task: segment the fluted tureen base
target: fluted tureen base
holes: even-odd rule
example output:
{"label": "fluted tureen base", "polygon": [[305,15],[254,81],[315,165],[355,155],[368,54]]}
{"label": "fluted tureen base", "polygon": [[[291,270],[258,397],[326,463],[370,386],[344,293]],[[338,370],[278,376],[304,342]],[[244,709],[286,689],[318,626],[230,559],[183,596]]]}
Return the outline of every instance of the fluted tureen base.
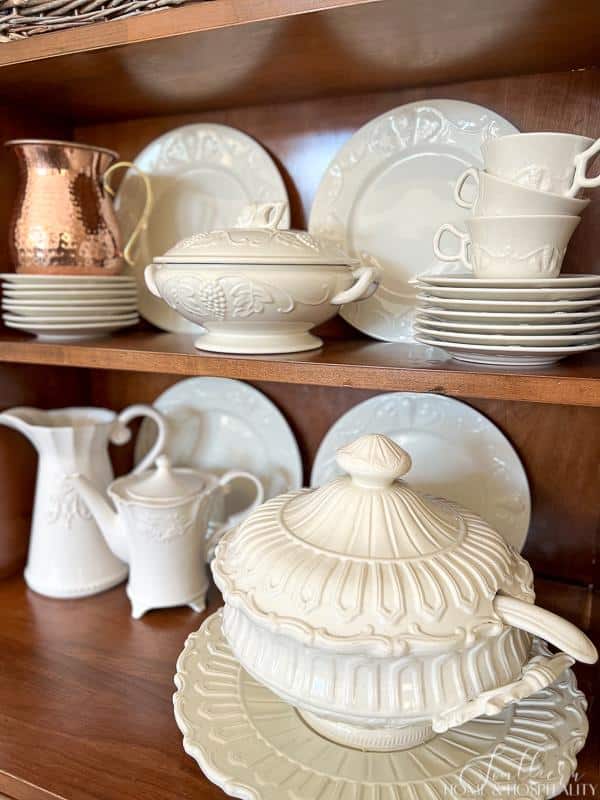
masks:
{"label": "fluted tureen base", "polygon": [[315,732],[335,743],[365,751],[386,752],[408,749],[427,742],[435,735],[430,723],[406,725],[401,728],[368,728],[326,719],[306,711],[297,709],[300,716]]}

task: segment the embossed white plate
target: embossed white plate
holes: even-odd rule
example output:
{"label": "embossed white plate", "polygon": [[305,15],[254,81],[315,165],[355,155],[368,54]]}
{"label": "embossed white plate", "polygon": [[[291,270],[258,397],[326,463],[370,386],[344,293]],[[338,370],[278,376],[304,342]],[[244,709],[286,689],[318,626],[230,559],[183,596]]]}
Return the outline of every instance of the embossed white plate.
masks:
{"label": "embossed white plate", "polygon": [[488,138],[518,131],[515,127],[493,111],[471,103],[453,100],[427,100],[398,107],[372,120],[359,130],[339,151],[329,166],[319,186],[311,211],[309,227],[311,233],[333,239],[354,254],[365,251],[374,256],[383,266],[383,281],[378,291],[369,300],[345,306],[340,314],[356,328],[376,338],[391,341],[413,341],[412,323],[416,292],[410,281],[422,273],[435,272],[451,273],[465,268],[439,261],[433,253],[432,237],[442,223],[451,222],[460,227],[470,212],[456,205],[453,196],[456,179],[467,166],[482,167],[481,144]]}
{"label": "embossed white plate", "polygon": [[600,296],[592,299],[576,300],[557,300],[539,301],[525,300],[521,301],[515,300],[484,300],[438,297],[423,293],[417,296],[417,303],[419,308],[429,306],[455,310],[510,312],[544,312],[589,310],[595,308],[600,314]]}
{"label": "embossed white plate", "polygon": [[484,287],[507,288],[531,288],[538,287],[542,288],[591,287],[600,287],[600,275],[592,274],[572,274],[564,273],[555,278],[476,278],[469,274],[463,273],[459,275],[422,275],[418,276],[419,281],[432,286],[463,287],[479,288]]}
{"label": "embossed white plate", "polygon": [[600,317],[592,321],[576,323],[565,322],[561,324],[529,324],[525,323],[503,324],[482,321],[478,323],[437,319],[435,315],[431,315],[421,312],[415,316],[415,326],[420,326],[435,330],[446,329],[450,331],[497,334],[508,333],[528,335],[533,334],[545,334],[549,333],[564,334],[587,331],[600,331]]}
{"label": "embossed white plate", "polygon": [[[175,466],[185,466],[221,474],[233,468],[252,472],[263,482],[266,499],[302,486],[302,464],[297,442],[283,415],[269,399],[254,387],[239,381],[223,378],[197,377],[180,381],[169,388],[154,401],[154,407],[168,417],[170,438],[166,451]],[[145,420],[142,424],[135,446],[135,459],[137,464],[149,449],[155,437],[152,424]],[[232,505],[242,507],[248,503],[235,498],[236,482],[232,486]]]}
{"label": "embossed white plate", "polygon": [[311,476],[311,486],[322,485],[340,473],[335,460],[336,450],[364,434],[379,433],[387,435],[412,454],[412,466],[410,476],[411,485],[422,491],[452,500],[474,511],[501,533],[507,541],[520,551],[527,535],[531,510],[530,492],[526,474],[518,456],[508,440],[494,424],[478,411],[463,402],[436,394],[400,392],[376,396],[352,408],[337,421],[326,434],[317,452]]}
{"label": "embossed white plate", "polygon": [[568,287],[546,288],[542,287],[526,288],[472,287],[436,287],[425,285],[419,288],[428,296],[452,299],[508,300],[527,301],[554,301],[591,299],[596,298],[600,303],[600,287]]}
{"label": "embossed white plate", "polygon": [[552,334],[536,333],[532,334],[516,333],[502,334],[498,332],[467,332],[450,330],[436,325],[417,323],[415,325],[416,332],[425,336],[446,341],[459,342],[488,345],[520,345],[525,346],[532,345],[537,347],[558,346],[558,347],[600,342],[600,327],[597,327],[596,331],[579,333]]}
{"label": "embossed white plate", "polygon": [[538,325],[578,322],[600,321],[600,306],[586,310],[570,312],[566,311],[534,312],[505,312],[461,310],[421,306],[417,310],[417,315],[443,320],[450,319],[455,321],[494,324],[498,323],[505,324],[526,323]]}
{"label": "embossed white plate", "polygon": [[[160,256],[180,240],[193,234],[234,226],[243,208],[251,202],[288,202],[288,196],[281,176],[273,160],[260,144],[243,132],[225,125],[198,123],[177,128],[152,141],[135,159],[136,166],[150,177],[154,199],[154,203],[146,231],[142,233],[134,252],[135,263],[130,272],[137,279],[140,312],[149,321],[167,331],[197,333],[203,329],[180,316],[165,303],[151,294],[144,283],[143,270],[156,256]],[[124,238],[129,236],[140,214],[143,201],[143,188],[140,180],[133,171],[127,171],[115,199],[115,209]],[[289,228],[289,211],[285,212],[279,227]]]}
{"label": "embossed white plate", "polygon": [[569,669],[549,687],[505,709],[498,716],[477,718],[412,749],[381,753],[351,749],[325,739],[309,727],[295,709],[278,698],[240,667],[222,633],[222,610],[207,618],[198,632],[190,634],[177,661],[174,701],[174,716],[183,735],[183,748],[198,764],[208,778],[230,796],[250,800],[444,800],[460,798],[534,797],[540,800],[558,795],[567,785],[577,766],[576,756],[585,743],[588,730],[585,696],[577,689],[574,673]]}
{"label": "embossed white plate", "polygon": [[524,367],[545,366],[550,365],[568,356],[598,349],[599,344],[580,344],[558,347],[545,347],[525,346],[470,344],[449,340],[440,339],[420,333],[415,336],[421,343],[447,351],[455,359],[474,363],[490,365]]}

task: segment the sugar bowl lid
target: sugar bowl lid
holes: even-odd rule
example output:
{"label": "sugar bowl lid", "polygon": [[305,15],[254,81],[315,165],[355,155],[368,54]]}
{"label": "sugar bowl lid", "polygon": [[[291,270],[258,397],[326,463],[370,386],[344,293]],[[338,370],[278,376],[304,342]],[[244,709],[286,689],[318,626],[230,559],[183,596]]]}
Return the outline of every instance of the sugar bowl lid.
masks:
{"label": "sugar bowl lid", "polygon": [[492,602],[498,590],[531,602],[533,596],[530,566],[483,519],[451,502],[419,493],[402,480],[411,467],[411,458],[397,443],[382,435],[363,436],[337,452],[337,464],[348,473],[319,488],[280,495],[264,504],[221,540],[213,564],[213,574],[227,604],[236,607],[259,624],[275,632],[286,634],[312,646],[377,655],[400,655],[412,652],[430,652],[462,647],[481,636],[496,635],[503,627]]}
{"label": "sugar bowl lid", "polygon": [[121,495],[126,499],[140,503],[155,504],[171,504],[188,500],[203,491],[206,485],[205,476],[195,470],[184,468],[173,468],[167,455],[159,455],[156,460],[156,468],[128,476],[121,486]]}
{"label": "sugar bowl lid", "polygon": [[251,204],[245,208],[234,228],[195,234],[178,242],[162,256],[154,259],[156,263],[171,263],[192,264],[196,263],[241,264],[282,264],[347,265],[351,263],[350,257],[335,243],[315,238],[306,231],[290,229],[284,230],[278,227],[286,208],[286,203]]}

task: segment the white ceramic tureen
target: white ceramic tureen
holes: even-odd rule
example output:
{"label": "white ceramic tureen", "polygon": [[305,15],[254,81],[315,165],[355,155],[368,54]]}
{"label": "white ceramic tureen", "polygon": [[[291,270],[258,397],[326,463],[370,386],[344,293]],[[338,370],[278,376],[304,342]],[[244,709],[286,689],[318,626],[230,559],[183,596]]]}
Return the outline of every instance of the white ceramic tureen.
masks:
{"label": "white ceramic tureen", "polygon": [[[252,676],[297,708],[310,726],[330,739],[362,749],[389,750],[411,747],[477,716],[495,714],[504,707],[552,683],[576,658],[593,663],[598,655],[589,639],[570,623],[534,605],[533,577],[528,563],[478,516],[450,502],[421,494],[401,480],[412,464],[409,455],[385,435],[368,435],[337,451],[337,462],[347,474],[315,490],[303,490],[284,494],[262,505],[220,541],[212,571],[225,600],[223,631],[236,657]],[[542,636],[565,653],[530,656],[530,634]]]}
{"label": "white ceramic tureen", "polygon": [[334,316],[341,305],[370,297],[378,286],[379,270],[372,260],[365,255],[361,264],[354,263],[337,245],[316,239],[305,231],[279,229],[278,225],[286,206],[281,203],[250,206],[239,221],[240,227],[198,234],[181,241],[146,268],[145,279],[150,291],[187,319],[204,327],[206,331],[196,342],[197,348],[220,352],[251,353],[272,353],[300,351],[319,347],[323,342],[309,330]]}

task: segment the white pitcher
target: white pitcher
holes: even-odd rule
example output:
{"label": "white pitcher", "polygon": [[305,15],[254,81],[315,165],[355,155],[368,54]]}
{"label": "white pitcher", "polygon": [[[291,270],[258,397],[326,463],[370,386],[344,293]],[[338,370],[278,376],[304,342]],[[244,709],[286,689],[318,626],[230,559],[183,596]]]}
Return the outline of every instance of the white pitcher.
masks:
{"label": "white pitcher", "polygon": [[0,414],[0,424],[16,429],[26,436],[38,450],[39,458],[32,527],[27,564],[24,575],[28,586],[36,592],[55,598],[76,598],[98,593],[123,581],[127,575],[128,567],[115,557],[108,547],[86,505],[67,476],[75,472],[85,475],[95,487],[104,491],[113,477],[108,451],[108,443],[121,444],[129,440],[130,432],[126,426],[134,417],[149,416],[158,426],[158,436],[152,449],[136,467],[135,472],[146,470],[165,446],[166,421],[160,413],[147,405],[133,405],[117,415],[110,410],[98,408],[69,408],[47,411],[26,407],[13,408]]}

